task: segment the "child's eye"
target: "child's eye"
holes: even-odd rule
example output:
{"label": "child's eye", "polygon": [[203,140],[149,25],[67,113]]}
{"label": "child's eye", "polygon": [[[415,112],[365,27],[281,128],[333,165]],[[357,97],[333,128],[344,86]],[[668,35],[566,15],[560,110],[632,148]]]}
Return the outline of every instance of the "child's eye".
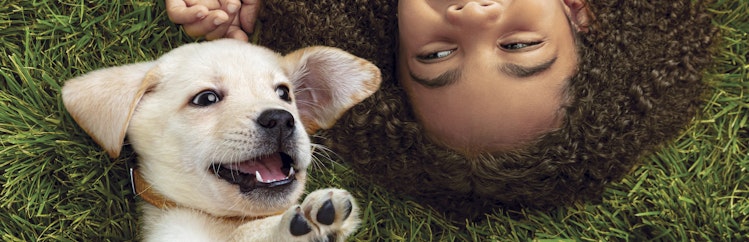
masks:
{"label": "child's eye", "polygon": [[429,62],[434,61],[450,56],[457,49],[449,49],[451,50],[446,50],[438,51],[422,55],[417,56],[418,60]]}
{"label": "child's eye", "polygon": [[500,44],[500,47],[503,49],[512,51],[514,50],[518,50],[529,47],[537,45],[541,43],[542,42],[538,41],[536,42],[528,42],[522,43],[522,42],[506,44]]}

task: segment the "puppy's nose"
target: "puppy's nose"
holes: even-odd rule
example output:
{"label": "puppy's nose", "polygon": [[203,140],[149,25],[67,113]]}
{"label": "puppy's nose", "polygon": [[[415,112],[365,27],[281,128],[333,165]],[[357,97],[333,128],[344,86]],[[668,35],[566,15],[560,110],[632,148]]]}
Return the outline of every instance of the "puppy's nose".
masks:
{"label": "puppy's nose", "polygon": [[267,110],[261,113],[256,122],[265,130],[272,135],[278,135],[278,139],[285,139],[293,133],[295,129],[295,122],[294,118],[292,114],[285,110],[277,109],[270,109],[272,110]]}

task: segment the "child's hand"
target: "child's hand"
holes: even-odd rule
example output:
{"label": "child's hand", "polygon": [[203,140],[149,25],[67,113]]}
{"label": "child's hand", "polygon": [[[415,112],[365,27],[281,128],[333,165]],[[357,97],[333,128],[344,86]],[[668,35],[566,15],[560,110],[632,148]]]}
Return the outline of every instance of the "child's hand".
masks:
{"label": "child's hand", "polygon": [[259,0],[250,1],[246,0],[244,4],[237,0],[166,0],[167,13],[171,21],[177,24],[182,24],[185,33],[194,38],[203,37],[209,40],[221,38],[233,38],[248,41],[248,36],[243,30],[243,26],[247,26],[248,33],[252,31],[259,7]]}

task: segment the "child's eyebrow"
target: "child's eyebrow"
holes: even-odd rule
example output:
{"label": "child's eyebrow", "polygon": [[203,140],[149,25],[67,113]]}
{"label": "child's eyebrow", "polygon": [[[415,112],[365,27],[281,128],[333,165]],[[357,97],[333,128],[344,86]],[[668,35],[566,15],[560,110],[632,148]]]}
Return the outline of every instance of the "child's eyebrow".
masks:
{"label": "child's eyebrow", "polygon": [[549,60],[544,62],[541,64],[535,66],[531,66],[527,67],[511,63],[507,63],[499,66],[499,70],[504,73],[508,75],[520,78],[524,78],[532,76],[540,73],[547,70],[557,61],[557,57],[555,56]]}
{"label": "child's eyebrow", "polygon": [[[502,64],[497,68],[502,72],[510,76],[513,76],[519,78],[525,78],[536,75],[549,69],[556,62],[557,58],[555,55],[553,58],[538,65],[534,66],[523,66],[511,63]],[[455,68],[445,72],[435,78],[428,78],[420,77],[409,70],[409,74],[414,81],[425,87],[432,89],[451,85],[457,82],[462,74],[462,68]]]}
{"label": "child's eyebrow", "polygon": [[435,78],[426,78],[420,77],[413,73],[414,72],[409,71],[409,74],[414,81],[428,88],[432,89],[447,86],[456,83],[462,74],[462,68],[456,68],[447,71],[443,73]]}

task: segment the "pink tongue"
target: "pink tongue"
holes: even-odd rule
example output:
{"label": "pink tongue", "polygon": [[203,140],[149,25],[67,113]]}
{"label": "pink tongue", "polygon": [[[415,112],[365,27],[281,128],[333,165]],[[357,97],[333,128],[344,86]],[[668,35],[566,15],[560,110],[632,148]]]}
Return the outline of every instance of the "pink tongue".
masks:
{"label": "pink tongue", "polygon": [[228,169],[237,170],[243,173],[251,174],[255,175],[257,172],[261,174],[262,180],[268,182],[276,180],[282,180],[287,177],[281,169],[283,165],[282,163],[280,154],[276,153],[267,157],[264,157],[239,163],[230,164]]}

